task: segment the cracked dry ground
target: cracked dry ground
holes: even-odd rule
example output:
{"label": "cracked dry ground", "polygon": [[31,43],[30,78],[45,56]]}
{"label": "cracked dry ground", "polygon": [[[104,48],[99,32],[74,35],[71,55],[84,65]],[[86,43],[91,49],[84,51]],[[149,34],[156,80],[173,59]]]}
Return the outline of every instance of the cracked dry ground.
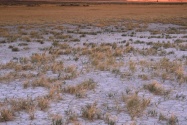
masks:
{"label": "cracked dry ground", "polygon": [[121,22],[114,25],[100,27],[86,24],[78,25],[63,24],[47,25],[42,25],[2,26],[0,34],[0,95],[0,125],[24,125],[29,124],[44,125],[93,125],[105,124],[114,125],[136,125],[164,125],[166,124],[173,125],[177,124],[182,125],[187,125],[187,35],[187,31],[186,27],[172,24],[158,24],[154,23],[146,24],[141,24],[138,22]]}

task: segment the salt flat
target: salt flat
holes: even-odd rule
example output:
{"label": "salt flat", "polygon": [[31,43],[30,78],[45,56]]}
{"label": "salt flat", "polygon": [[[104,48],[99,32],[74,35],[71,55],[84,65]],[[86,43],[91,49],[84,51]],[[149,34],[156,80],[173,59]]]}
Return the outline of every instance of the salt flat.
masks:
{"label": "salt flat", "polygon": [[0,124],[5,125],[97,125],[155,125],[186,125],[187,121],[187,41],[186,4],[170,5],[161,4],[139,5],[99,4],[77,5],[43,4],[38,6],[20,5],[0,6]]}

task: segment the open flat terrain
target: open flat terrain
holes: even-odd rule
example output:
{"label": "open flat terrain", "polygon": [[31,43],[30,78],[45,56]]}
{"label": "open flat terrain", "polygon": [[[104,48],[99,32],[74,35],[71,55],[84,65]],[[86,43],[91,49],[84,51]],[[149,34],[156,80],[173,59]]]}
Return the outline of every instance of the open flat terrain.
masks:
{"label": "open flat terrain", "polygon": [[187,125],[187,4],[171,5],[160,5],[156,4],[146,5],[90,4],[77,4],[60,4],[33,6],[24,5],[14,6],[0,6],[0,125]]}
{"label": "open flat terrain", "polygon": [[84,6],[84,4],[77,4],[80,6],[60,6],[64,4],[55,5],[44,5],[31,7],[25,6],[0,6],[0,24],[29,24],[56,23],[86,23],[97,24],[97,23],[105,25],[114,22],[119,21],[130,20],[134,20],[146,22],[154,22],[171,23],[175,23],[183,25],[187,25],[187,4],[171,5],[159,5],[155,4],[149,5],[120,5],[116,4],[108,5],[109,4],[94,5],[92,4],[88,6]]}

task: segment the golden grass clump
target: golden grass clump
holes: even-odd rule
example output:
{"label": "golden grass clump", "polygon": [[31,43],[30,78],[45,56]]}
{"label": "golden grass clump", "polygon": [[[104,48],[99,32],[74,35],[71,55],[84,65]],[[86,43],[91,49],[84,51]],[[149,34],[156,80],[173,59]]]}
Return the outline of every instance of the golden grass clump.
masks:
{"label": "golden grass clump", "polygon": [[182,67],[178,67],[175,72],[176,77],[178,81],[180,84],[183,83],[187,82],[187,75],[184,74],[186,74],[184,68]]}
{"label": "golden grass clump", "polygon": [[78,97],[84,97],[86,93],[88,90],[92,90],[95,89],[97,84],[91,79],[90,79],[88,80],[87,80],[77,85],[73,86],[69,86],[65,87],[63,91],[67,93],[74,94]]}
{"label": "golden grass clump", "polygon": [[42,39],[43,37],[39,32],[35,31],[31,31],[30,33],[30,37],[33,38],[38,39]]}
{"label": "golden grass clump", "polygon": [[15,116],[14,115],[14,110],[12,109],[7,109],[9,108],[5,109],[1,109],[0,112],[0,122],[12,121],[13,120]]}
{"label": "golden grass clump", "polygon": [[106,113],[105,116],[104,120],[105,120],[108,125],[115,125],[117,121],[117,117],[110,114],[111,113]]}
{"label": "golden grass clump", "polygon": [[14,69],[16,71],[28,70],[32,70],[34,67],[30,64],[24,64],[16,62],[11,61],[7,63],[6,64],[0,65],[0,69]]}
{"label": "golden grass clump", "polygon": [[51,87],[50,87],[48,95],[46,95],[46,98],[53,99],[59,99],[57,100],[62,99],[62,97],[60,93],[62,92],[62,88],[61,85],[55,85]]}
{"label": "golden grass clump", "polygon": [[2,37],[6,37],[10,34],[9,33],[8,29],[4,28],[0,28],[0,36]]}
{"label": "golden grass clump", "polygon": [[0,82],[5,82],[6,83],[11,81],[18,77],[20,77],[18,76],[20,75],[15,72],[10,72],[5,74],[1,76],[0,77]]}
{"label": "golden grass clump", "polygon": [[125,53],[130,53],[134,51],[135,50],[133,46],[126,46],[124,52]]}
{"label": "golden grass clump", "polygon": [[10,103],[14,111],[23,111],[24,110],[28,112],[34,109],[35,108],[35,104],[31,98],[24,99],[20,98],[16,99],[12,99],[11,98]]}
{"label": "golden grass clump", "polygon": [[95,103],[91,104],[89,104],[82,108],[82,117],[87,118],[89,120],[100,119],[101,117],[101,111],[98,107],[97,109],[97,104]]}
{"label": "golden grass clump", "polygon": [[160,113],[159,116],[159,121],[166,121],[167,119],[167,118],[164,114]]}
{"label": "golden grass clump", "polygon": [[152,68],[154,68],[158,75],[159,76],[161,76],[163,80],[173,80],[175,79],[171,79],[173,78],[171,77],[176,78],[177,82],[179,82],[179,84],[187,82],[187,76],[183,66],[182,62],[178,61],[171,61],[167,58],[163,57],[165,58],[160,59],[157,63],[153,63],[151,64]]}
{"label": "golden grass clump", "polygon": [[18,34],[8,34],[10,35],[6,36],[8,42],[14,42],[18,40],[19,37],[20,39],[20,35]]}
{"label": "golden grass clump", "polygon": [[144,85],[144,88],[150,91],[150,92],[155,94],[156,95],[164,95],[167,91],[163,88],[161,84],[160,84],[156,81],[154,81],[150,84]]}
{"label": "golden grass clump", "polygon": [[181,64],[175,61],[171,61],[167,58],[163,57],[165,58],[161,58],[159,62],[157,64],[157,68],[161,69],[162,70],[167,72],[174,73],[179,66],[181,66]]}
{"label": "golden grass clump", "polygon": [[45,66],[43,69],[43,71],[50,71],[48,70],[55,72],[53,73],[57,73],[64,70],[64,66],[63,62],[54,62],[50,64]]}
{"label": "golden grass clump", "polygon": [[50,86],[50,84],[49,79],[48,79],[45,77],[42,77],[38,78],[32,81],[31,83],[32,87],[44,87],[49,88]]}
{"label": "golden grass clump", "polygon": [[22,35],[21,40],[25,42],[26,41],[27,42],[31,42],[31,38],[28,36],[23,36]]}
{"label": "golden grass clump", "polygon": [[91,64],[97,69],[102,71],[106,71],[110,70],[109,71],[115,68],[122,66],[124,64],[120,61],[117,61],[115,57],[118,57],[123,55],[123,50],[121,49],[115,48],[117,49],[112,49],[112,45],[104,44],[99,45],[101,46],[96,47],[91,50],[92,52],[92,54],[90,56]]}
{"label": "golden grass clump", "polygon": [[64,72],[67,74],[65,74],[61,77],[59,78],[65,80],[69,80],[75,78],[79,75],[79,72],[77,72],[77,67],[74,65],[70,65],[72,66],[66,66],[68,67],[64,68]]}
{"label": "golden grass clump", "polygon": [[29,109],[29,116],[30,120],[36,119],[35,118],[35,109],[31,109],[30,111]]}
{"label": "golden grass clump", "polygon": [[176,116],[173,114],[172,114],[168,120],[168,124],[171,125],[177,125],[178,120]]}
{"label": "golden grass clump", "polygon": [[113,56],[119,57],[123,56],[123,54],[124,50],[122,49],[118,49],[118,48],[114,51]]}
{"label": "golden grass clump", "polygon": [[30,85],[30,81],[26,80],[28,81],[24,81],[23,84],[23,88],[25,89],[29,87]]}
{"label": "golden grass clump", "polygon": [[63,125],[64,124],[63,117],[61,115],[57,114],[55,115],[53,115],[52,118],[52,125]]}
{"label": "golden grass clump", "polygon": [[76,66],[72,65],[70,66],[68,66],[64,69],[66,73],[71,73],[76,72]]}
{"label": "golden grass clump", "polygon": [[131,72],[135,72],[136,70],[136,63],[134,61],[130,60],[129,63],[129,69]]}
{"label": "golden grass clump", "polygon": [[149,79],[148,75],[144,74],[140,75],[137,76],[143,80],[148,80]]}
{"label": "golden grass clump", "polygon": [[130,114],[130,115],[133,120],[136,116],[137,117],[141,116],[144,110],[146,109],[150,102],[150,99],[147,99],[139,97],[137,94],[133,94],[133,95],[122,97],[126,104],[127,109],[129,114]]}
{"label": "golden grass clump", "polygon": [[65,49],[63,50],[71,48],[69,44],[65,43],[61,44],[59,44],[59,48],[61,49]]}
{"label": "golden grass clump", "polygon": [[40,54],[36,53],[37,54],[33,54],[31,57],[31,62],[34,63],[40,63],[40,64],[52,61],[54,61],[52,57],[53,56],[50,56],[44,53]]}
{"label": "golden grass clump", "polygon": [[0,67],[0,69],[14,69],[15,65],[17,65],[17,63],[12,61],[9,62],[5,64],[1,64]]}
{"label": "golden grass clump", "polygon": [[49,103],[50,105],[49,100],[49,99],[43,97],[39,97],[38,100],[38,107],[42,110],[47,110],[45,109],[49,108]]}

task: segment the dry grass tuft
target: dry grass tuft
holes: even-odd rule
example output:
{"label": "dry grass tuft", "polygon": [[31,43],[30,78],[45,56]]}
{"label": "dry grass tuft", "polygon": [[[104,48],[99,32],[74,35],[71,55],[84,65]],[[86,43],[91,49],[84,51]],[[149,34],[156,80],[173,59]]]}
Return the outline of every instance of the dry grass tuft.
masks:
{"label": "dry grass tuft", "polygon": [[[93,47],[95,48],[89,49],[89,51],[90,55],[89,55],[91,62],[92,65],[97,69],[103,71],[110,71],[115,68],[117,68],[123,65],[123,63],[119,61],[116,60],[116,58],[121,57],[123,54],[123,49],[118,47],[116,49],[112,49],[113,44],[108,43],[104,44],[104,43],[99,46]],[[88,54],[88,52],[84,52],[87,54]]]}
{"label": "dry grass tuft", "polygon": [[87,118],[89,120],[100,119],[101,117],[101,113],[100,109],[97,108],[97,104],[95,103],[91,104],[89,104],[82,108],[82,117]]}
{"label": "dry grass tuft", "polygon": [[69,122],[73,122],[78,121],[78,114],[74,111],[70,109],[71,110],[67,110],[66,113],[67,117],[68,115],[68,120]]}
{"label": "dry grass tuft", "polygon": [[117,119],[117,117],[115,116],[110,115],[112,114],[106,113],[105,118],[106,123],[109,125],[116,125]]}
{"label": "dry grass tuft", "polygon": [[23,99],[19,98],[17,99],[12,99],[11,98],[10,103],[14,111],[19,111],[26,110],[28,112],[34,109],[36,106],[32,99],[31,98]]}
{"label": "dry grass tuft", "polygon": [[159,119],[159,120],[164,121],[168,120],[167,119],[167,117],[161,113],[160,112]]}
{"label": "dry grass tuft", "polygon": [[64,67],[63,62],[54,62],[51,67],[51,69],[54,73],[62,71]]}
{"label": "dry grass tuft", "polygon": [[7,109],[9,108],[5,109],[1,109],[0,112],[0,122],[12,121],[14,118],[14,110],[12,109]]}
{"label": "dry grass tuft", "polygon": [[68,66],[64,69],[66,73],[71,73],[76,72],[76,66],[72,65],[70,66]]}
{"label": "dry grass tuft", "polygon": [[123,98],[126,104],[127,109],[132,119],[134,119],[134,117],[136,117],[141,116],[143,112],[149,104],[150,103],[150,99],[147,99],[139,97],[137,94],[133,94],[133,95],[128,96],[124,98],[123,96]]}
{"label": "dry grass tuft", "polygon": [[47,110],[45,109],[49,108],[49,103],[50,105],[49,100],[49,99],[43,97],[39,97],[38,100],[38,107],[42,110]]}
{"label": "dry grass tuft", "polygon": [[35,113],[34,115],[35,109],[33,109],[29,111],[29,116],[30,120],[34,120],[35,118]]}
{"label": "dry grass tuft", "polygon": [[185,71],[183,67],[178,67],[175,72],[176,77],[178,81],[180,84],[183,83],[187,82],[187,75],[185,75]]}
{"label": "dry grass tuft", "polygon": [[40,77],[42,78],[38,78],[32,81],[31,83],[32,87],[44,87],[49,88],[50,87],[50,83],[48,79],[44,77]]}
{"label": "dry grass tuft", "polygon": [[27,60],[28,59],[23,59],[21,58],[19,59],[20,63],[11,61],[3,65],[0,65],[0,68],[3,69],[13,69],[18,72],[18,71],[27,70],[32,70],[33,68],[32,64],[25,64],[28,63]]}
{"label": "dry grass tuft", "polygon": [[74,94],[78,97],[85,97],[85,95],[88,90],[92,90],[95,89],[97,84],[91,79],[90,79],[88,80],[87,80],[75,86],[67,86],[66,89],[65,87],[63,91],[67,93]]}
{"label": "dry grass tuft", "polygon": [[52,125],[63,125],[64,124],[63,117],[62,116],[57,114],[58,115],[53,115],[52,118]]}
{"label": "dry grass tuft", "polygon": [[23,88],[25,89],[29,87],[30,83],[29,81],[24,81],[23,84]]}
{"label": "dry grass tuft", "polygon": [[31,62],[34,63],[39,63],[40,64],[52,61],[54,61],[53,58],[45,53],[39,54],[35,53],[37,54],[33,54],[31,57]]}
{"label": "dry grass tuft", "polygon": [[144,88],[150,91],[150,92],[155,94],[156,95],[164,95],[167,91],[163,88],[161,84],[160,84],[156,81],[154,81],[150,84],[144,85]]}
{"label": "dry grass tuft", "polygon": [[62,86],[60,85],[56,85],[52,86],[49,90],[49,92],[47,96],[46,97],[46,98],[51,99],[58,99],[56,100],[62,99],[62,98],[61,94],[60,94],[62,90]]}
{"label": "dry grass tuft", "polygon": [[148,75],[144,74],[140,75],[137,76],[143,80],[148,80],[149,79]]}
{"label": "dry grass tuft", "polygon": [[168,120],[168,124],[171,125],[177,125],[178,120],[176,116],[173,114],[172,114]]}
{"label": "dry grass tuft", "polygon": [[132,61],[129,61],[129,70],[133,72],[137,71],[136,70],[136,63]]}

